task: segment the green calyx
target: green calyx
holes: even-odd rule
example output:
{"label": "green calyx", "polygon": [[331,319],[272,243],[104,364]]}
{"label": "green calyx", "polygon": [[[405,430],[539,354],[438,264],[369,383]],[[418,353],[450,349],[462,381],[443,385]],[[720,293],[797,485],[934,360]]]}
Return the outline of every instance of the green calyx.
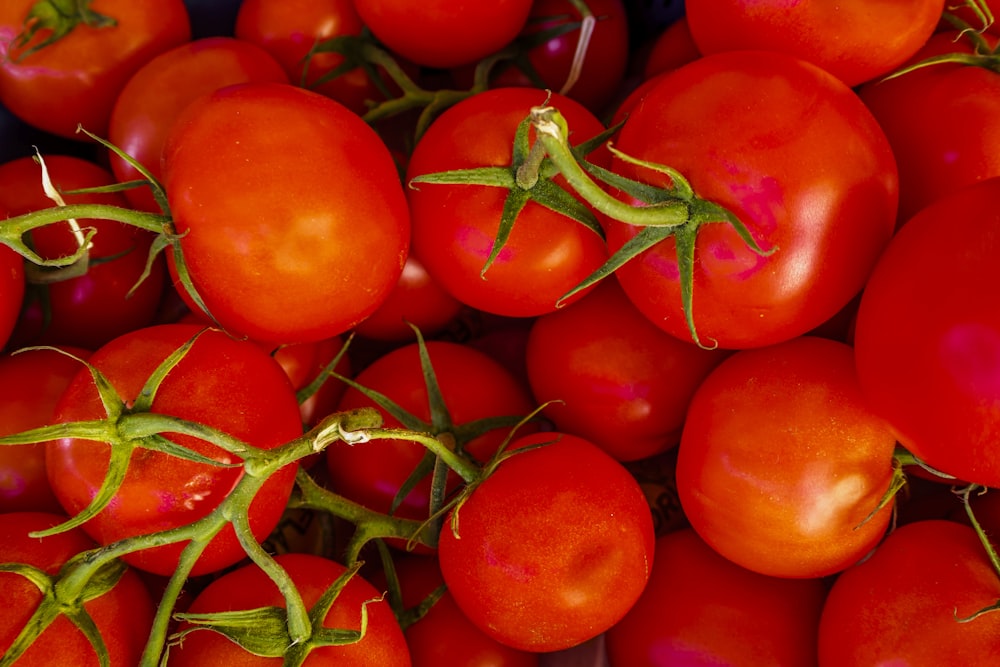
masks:
{"label": "green calyx", "polygon": [[117,21],[113,18],[99,13],[89,8],[93,0],[38,0],[30,9],[23,25],[23,29],[14,39],[12,47],[20,51],[14,60],[20,61],[56,42],[69,34],[80,25],[94,29],[107,28],[117,26]]}

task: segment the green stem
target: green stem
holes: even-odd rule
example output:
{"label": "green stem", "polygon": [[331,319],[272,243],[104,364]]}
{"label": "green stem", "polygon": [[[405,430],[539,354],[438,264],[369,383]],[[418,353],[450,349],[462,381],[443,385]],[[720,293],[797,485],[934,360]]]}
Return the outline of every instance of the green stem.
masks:
{"label": "green stem", "polygon": [[100,219],[116,221],[157,233],[164,231],[164,227],[171,223],[171,219],[163,215],[106,204],[90,204],[82,203],[63,206],[53,206],[6,219],[0,223],[0,229],[14,229],[22,234],[35,228],[72,219]]}

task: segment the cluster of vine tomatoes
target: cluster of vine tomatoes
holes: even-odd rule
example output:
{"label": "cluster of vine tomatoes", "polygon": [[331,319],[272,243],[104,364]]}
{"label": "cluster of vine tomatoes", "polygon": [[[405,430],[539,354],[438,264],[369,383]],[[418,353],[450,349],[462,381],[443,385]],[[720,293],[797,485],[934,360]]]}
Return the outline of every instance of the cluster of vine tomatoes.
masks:
{"label": "cluster of vine tomatoes", "polygon": [[508,0],[457,5],[440,0],[241,0],[228,27],[206,36],[184,0],[9,0],[0,9],[0,102],[41,150],[13,149],[0,166],[0,509],[0,665],[505,665],[558,667],[585,656],[607,666],[977,664],[1000,650],[1000,561],[991,538],[1000,524],[1000,325],[1000,93],[998,33],[988,2],[802,3],[687,0],[682,15],[640,37],[636,8],[621,0]]}

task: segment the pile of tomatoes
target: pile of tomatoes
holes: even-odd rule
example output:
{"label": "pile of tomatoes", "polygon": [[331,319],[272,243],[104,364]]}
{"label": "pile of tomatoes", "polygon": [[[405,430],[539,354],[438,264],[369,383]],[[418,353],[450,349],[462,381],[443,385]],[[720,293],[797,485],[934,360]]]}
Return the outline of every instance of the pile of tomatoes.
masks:
{"label": "pile of tomatoes", "polygon": [[1000,652],[1000,504],[1000,248],[1000,34],[986,0],[812,3],[691,0],[660,25],[627,0],[499,0],[490,4],[377,0],[241,0],[215,30],[185,0],[7,0],[0,9],[0,99],[12,129],[0,172],[0,665],[575,665],[772,665],[979,664]]}

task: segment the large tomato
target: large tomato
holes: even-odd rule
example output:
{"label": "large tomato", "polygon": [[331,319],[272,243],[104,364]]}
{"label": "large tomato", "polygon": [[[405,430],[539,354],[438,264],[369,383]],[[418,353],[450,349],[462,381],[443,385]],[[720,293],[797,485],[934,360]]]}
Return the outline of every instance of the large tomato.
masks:
{"label": "large tomato", "polygon": [[503,643],[526,651],[545,652],[570,648],[599,635],[618,622],[637,600],[648,580],[654,549],[653,519],[641,488],[625,468],[595,445],[574,435],[546,432],[521,437],[510,444],[512,449],[533,445],[541,446],[508,457],[453,510],[440,535],[439,560],[446,585],[460,608],[480,629]]}
{"label": "large tomato", "polygon": [[[203,332],[180,362],[166,375],[155,394],[150,411],[212,426],[256,447],[270,449],[302,435],[299,407],[286,373],[274,359],[252,341],[234,339],[217,330]],[[140,448],[132,454],[125,478],[109,505],[82,526],[100,544],[186,525],[212,512],[243,475],[242,467],[226,468],[176,458],[160,452]],[[132,405],[155,368],[202,329],[198,325],[168,324],[140,329],[116,338],[89,356],[89,362],[100,370],[128,405]],[[46,460],[50,484],[67,513],[76,515],[95,497],[109,469],[110,446],[76,437],[49,441]],[[292,465],[269,478],[250,505],[249,522],[256,539],[262,539],[276,526],[291,493],[297,466]],[[99,419],[106,416],[89,369],[82,369],[70,383],[56,407],[53,423]],[[193,569],[196,574],[216,571],[239,561],[246,555],[231,527],[227,527],[210,542]],[[132,565],[159,574],[173,574],[185,542],[132,552],[124,558]],[[240,459],[205,441],[177,433],[169,439],[222,463],[238,463]]]}
{"label": "large tomato", "polygon": [[[0,350],[6,345],[19,319],[25,291],[24,260],[21,255],[5,245],[0,245]],[[0,202],[0,215],[6,218],[8,213]]]}
{"label": "large tomato", "polygon": [[[616,143],[627,156],[671,166],[687,178],[697,195],[734,212],[767,255],[756,254],[729,224],[702,224],[694,244],[692,317],[701,342],[734,349],[767,345],[801,335],[835,315],[859,291],[894,228],[898,196],[896,163],[886,138],[872,116],[850,88],[818,67],[784,54],[761,51],[732,51],[703,57],[664,75],[632,109]],[[628,295],[652,322],[683,339],[693,340],[683,310],[674,237],[659,242],[615,272]],[[614,170],[628,177],[660,185],[671,184],[667,175],[616,158]],[[606,226],[610,250],[616,251],[642,228],[608,219]]]}
{"label": "large tomato", "polygon": [[354,113],[331,99],[290,84],[248,83],[223,88],[189,105],[166,139],[163,156],[164,183],[190,277],[212,316],[229,332],[276,344],[323,340],[346,331],[372,313],[396,285],[407,255],[409,243],[409,213],[394,161],[377,134]]}
{"label": "large tomato", "polygon": [[862,559],[882,538],[892,514],[892,502],[879,507],[893,480],[893,455],[896,442],[891,430],[865,403],[854,368],[852,350],[844,343],[816,337],[801,337],[775,346],[738,352],[721,363],[696,390],[689,408],[678,451],[677,486],[681,504],[693,528],[720,554],[747,568],[767,575],[787,577],[821,577],[837,572]]}
{"label": "large tomato", "polygon": [[962,480],[993,486],[1000,486],[1000,452],[996,446],[1000,428],[1000,293],[994,287],[1000,276],[997,254],[1000,250],[1000,178],[993,178],[953,193],[924,208],[898,231],[878,264],[862,296],[855,329],[855,358],[861,387],[873,408],[888,421],[902,445],[929,465]]}
{"label": "large tomato", "polygon": [[[69,3],[72,9],[67,14],[62,1],[8,0],[0,4],[0,102],[25,121],[46,131],[69,138],[84,138],[76,133],[78,125],[99,136],[107,136],[108,121],[117,95],[131,75],[155,55],[191,39],[189,16],[183,0],[162,0],[152,3],[129,0],[100,0]],[[53,34],[53,27],[42,26],[24,45],[19,41],[26,28],[38,21],[28,17],[32,7],[41,13],[58,16],[58,28],[70,31],[53,43],[33,51]],[[114,25],[97,26],[103,19],[113,19]],[[90,21],[80,19],[81,14],[91,17]]]}

